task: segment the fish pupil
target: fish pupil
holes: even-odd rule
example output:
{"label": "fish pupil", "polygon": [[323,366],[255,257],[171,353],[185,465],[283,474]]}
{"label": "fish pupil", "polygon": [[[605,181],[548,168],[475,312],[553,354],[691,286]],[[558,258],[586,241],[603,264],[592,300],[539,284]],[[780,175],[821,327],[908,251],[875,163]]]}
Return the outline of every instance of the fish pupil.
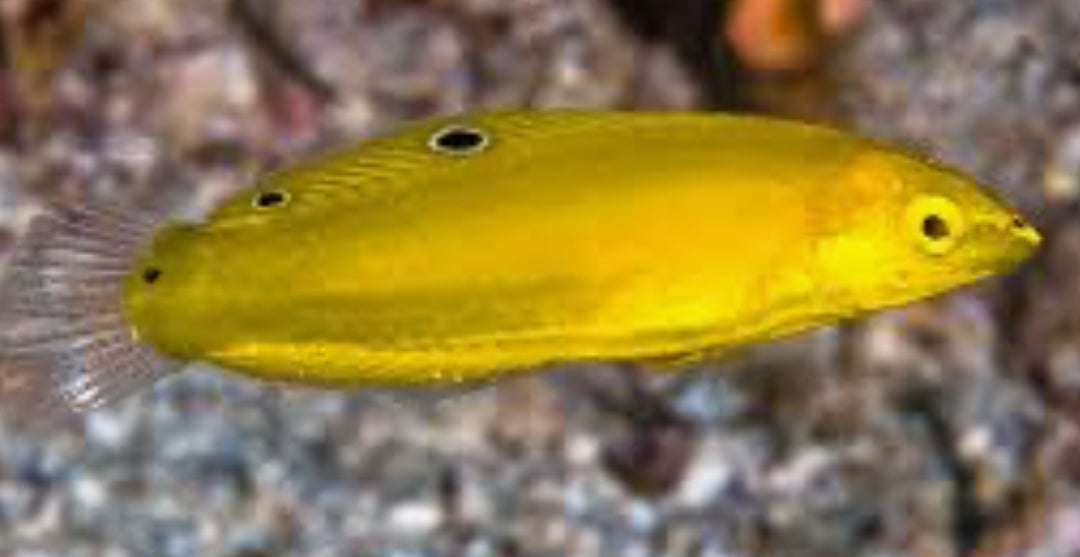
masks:
{"label": "fish pupil", "polygon": [[946,238],[950,235],[950,229],[948,223],[941,217],[937,215],[928,215],[923,221],[922,227],[924,236],[932,240],[942,240]]}
{"label": "fish pupil", "polygon": [[468,154],[479,150],[485,147],[488,141],[486,136],[480,131],[474,129],[459,127],[453,127],[437,132],[431,141],[431,146],[437,150],[453,154]]}

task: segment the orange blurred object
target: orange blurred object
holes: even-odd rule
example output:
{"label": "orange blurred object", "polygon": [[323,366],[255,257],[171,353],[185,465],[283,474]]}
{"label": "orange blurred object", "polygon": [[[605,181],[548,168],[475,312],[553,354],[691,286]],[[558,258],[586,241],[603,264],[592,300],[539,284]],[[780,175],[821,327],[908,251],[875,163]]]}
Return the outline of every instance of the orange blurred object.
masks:
{"label": "orange blurred object", "polygon": [[819,0],[819,18],[827,34],[842,34],[855,26],[869,4],[869,0]]}
{"label": "orange blurred object", "polygon": [[744,64],[753,69],[765,71],[795,71],[810,67],[818,62],[829,40],[853,28],[870,0],[735,0],[730,18],[725,27],[725,33]]}

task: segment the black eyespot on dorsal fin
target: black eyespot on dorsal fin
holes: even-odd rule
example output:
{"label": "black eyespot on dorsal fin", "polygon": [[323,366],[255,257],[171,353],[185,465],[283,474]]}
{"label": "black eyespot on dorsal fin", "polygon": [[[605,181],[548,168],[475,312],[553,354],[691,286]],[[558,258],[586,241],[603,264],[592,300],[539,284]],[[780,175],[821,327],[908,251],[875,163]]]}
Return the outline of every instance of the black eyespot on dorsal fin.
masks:
{"label": "black eyespot on dorsal fin", "polygon": [[432,150],[442,153],[458,156],[470,155],[481,152],[489,146],[490,139],[487,133],[480,129],[463,125],[451,125],[440,129],[433,133],[429,141],[429,146]]}
{"label": "black eyespot on dorsal fin", "polygon": [[143,270],[142,276],[143,282],[149,285],[157,282],[163,276],[163,272],[160,268],[156,267],[148,267]]}
{"label": "black eyespot on dorsal fin", "polygon": [[252,200],[252,204],[257,208],[266,209],[283,206],[289,202],[290,198],[289,194],[282,190],[266,190],[257,192]]}

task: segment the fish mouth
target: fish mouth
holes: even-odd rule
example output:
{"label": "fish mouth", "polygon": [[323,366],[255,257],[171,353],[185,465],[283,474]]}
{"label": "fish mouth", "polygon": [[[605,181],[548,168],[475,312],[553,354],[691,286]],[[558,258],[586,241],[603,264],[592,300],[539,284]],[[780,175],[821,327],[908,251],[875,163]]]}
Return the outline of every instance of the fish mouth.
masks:
{"label": "fish mouth", "polygon": [[1032,253],[1042,244],[1042,235],[1036,228],[1021,217],[1017,216],[1012,219],[1011,226],[1013,235],[1021,242],[1027,245]]}
{"label": "fish mouth", "polygon": [[985,239],[990,247],[984,255],[986,272],[994,274],[1008,272],[1034,255],[1042,244],[1043,240],[1041,233],[1025,219],[1018,215],[1011,215],[1004,218],[982,223],[978,235]]}

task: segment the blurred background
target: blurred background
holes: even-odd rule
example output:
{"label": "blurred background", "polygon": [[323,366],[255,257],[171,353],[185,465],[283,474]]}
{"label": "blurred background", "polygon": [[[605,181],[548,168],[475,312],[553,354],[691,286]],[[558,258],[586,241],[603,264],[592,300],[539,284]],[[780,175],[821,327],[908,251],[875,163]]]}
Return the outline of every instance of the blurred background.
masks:
{"label": "blurred background", "polygon": [[27,556],[628,556],[1078,556],[1080,549],[1080,2],[1070,0],[3,0],[0,4],[0,250],[8,254],[34,208],[51,201],[120,200],[188,216],[201,214],[266,170],[340,142],[385,132],[407,120],[480,108],[700,109],[760,112],[831,124],[916,146],[977,174],[1032,216],[1049,237],[1043,253],[1020,273],[914,307],[773,345],[675,377],[598,367],[557,370],[428,408],[387,405],[363,393],[324,393],[279,389],[208,370],[193,370],[117,407],[92,415],[76,430],[42,436],[0,422],[0,555]]}

